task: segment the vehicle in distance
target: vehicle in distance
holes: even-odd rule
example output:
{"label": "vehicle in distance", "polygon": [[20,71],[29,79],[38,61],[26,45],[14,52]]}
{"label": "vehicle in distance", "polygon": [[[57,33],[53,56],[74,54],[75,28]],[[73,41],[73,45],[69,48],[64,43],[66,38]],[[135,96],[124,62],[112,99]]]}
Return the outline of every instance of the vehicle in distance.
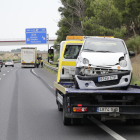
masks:
{"label": "vehicle in distance", "polygon": [[3,61],[1,59],[0,62],[1,67],[3,67]]}
{"label": "vehicle in distance", "polygon": [[7,60],[5,63],[5,67],[10,66],[14,67],[14,62],[11,60]]}
{"label": "vehicle in distance", "polygon": [[36,67],[37,53],[37,48],[35,47],[22,47],[21,50],[21,67]]}
{"label": "vehicle in distance", "polygon": [[90,37],[85,40],[81,49],[81,51],[77,59],[76,64],[75,80],[76,88],[85,89],[99,89],[116,88],[120,88],[127,89],[130,84],[132,76],[132,68],[129,55],[130,56],[136,55],[133,53],[135,52],[128,52],[127,48],[124,41],[122,39],[114,38],[94,37]]}

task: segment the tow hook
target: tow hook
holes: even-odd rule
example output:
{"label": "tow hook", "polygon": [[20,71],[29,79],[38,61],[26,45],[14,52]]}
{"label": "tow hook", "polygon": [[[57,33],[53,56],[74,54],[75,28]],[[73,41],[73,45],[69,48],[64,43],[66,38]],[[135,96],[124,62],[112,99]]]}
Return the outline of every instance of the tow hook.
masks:
{"label": "tow hook", "polygon": [[115,108],[114,111],[114,112],[109,114],[109,116],[117,117],[120,116],[120,113],[117,112]]}

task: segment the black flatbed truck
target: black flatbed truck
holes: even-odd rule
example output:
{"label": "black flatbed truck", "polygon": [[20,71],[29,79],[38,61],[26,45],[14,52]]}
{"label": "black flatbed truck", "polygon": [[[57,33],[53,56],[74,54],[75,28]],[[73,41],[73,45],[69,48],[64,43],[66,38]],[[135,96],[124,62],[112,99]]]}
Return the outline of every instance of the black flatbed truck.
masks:
{"label": "black flatbed truck", "polygon": [[[77,121],[85,117],[96,116],[96,115],[100,116],[102,121],[111,120],[120,120],[124,122],[127,120],[134,119],[140,119],[140,87],[138,86],[132,86],[132,85],[126,90],[89,90],[75,89],[74,84],[70,83],[59,83],[55,82],[54,85],[56,88],[56,101],[58,106],[58,110],[61,111],[63,110],[63,121],[64,125],[67,125],[71,124],[71,119]],[[75,108],[76,107],[81,108],[81,109],[80,112],[74,112],[73,108]],[[84,109],[82,111],[82,108],[86,108],[85,112]],[[105,109],[103,110],[98,110],[100,109]],[[111,111],[109,110],[112,109]]]}

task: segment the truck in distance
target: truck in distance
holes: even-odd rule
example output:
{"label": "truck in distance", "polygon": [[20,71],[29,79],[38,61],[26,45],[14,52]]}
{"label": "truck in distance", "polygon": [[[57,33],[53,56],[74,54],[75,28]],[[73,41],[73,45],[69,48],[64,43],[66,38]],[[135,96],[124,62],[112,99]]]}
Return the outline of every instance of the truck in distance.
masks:
{"label": "truck in distance", "polygon": [[36,67],[37,53],[37,48],[35,47],[22,47],[21,50],[21,67]]}

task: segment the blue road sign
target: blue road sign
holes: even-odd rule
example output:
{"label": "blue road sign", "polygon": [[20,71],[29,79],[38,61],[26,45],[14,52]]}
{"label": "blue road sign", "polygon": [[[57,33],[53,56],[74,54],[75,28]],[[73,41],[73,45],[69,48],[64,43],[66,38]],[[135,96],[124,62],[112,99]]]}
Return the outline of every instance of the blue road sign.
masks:
{"label": "blue road sign", "polygon": [[46,33],[46,28],[32,28],[30,29],[26,29],[25,34],[26,32],[26,44],[43,44],[47,43],[46,35],[47,31]]}

